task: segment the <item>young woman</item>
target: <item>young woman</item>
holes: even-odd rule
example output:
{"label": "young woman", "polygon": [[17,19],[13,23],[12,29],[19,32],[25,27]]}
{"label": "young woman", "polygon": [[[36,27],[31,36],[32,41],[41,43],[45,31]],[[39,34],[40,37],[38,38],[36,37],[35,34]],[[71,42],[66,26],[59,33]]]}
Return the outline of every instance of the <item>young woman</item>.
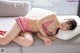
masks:
{"label": "young woman", "polygon": [[31,18],[21,17],[17,18],[13,25],[13,27],[2,36],[0,36],[0,45],[5,45],[11,42],[12,41],[13,41],[20,45],[25,46],[31,46],[33,43],[34,42],[32,33],[37,33],[38,37],[42,39],[46,45],[51,45],[52,44],[52,40],[54,40],[58,37],[55,37],[57,33],[58,29],[67,30],[71,30],[75,29],[75,28],[77,25],[76,21],[73,19],[66,19],[62,21],[64,22],[59,22],[55,14],[50,14],[52,15],[45,16],[44,18],[40,18],[36,19],[35,17],[35,19]]}

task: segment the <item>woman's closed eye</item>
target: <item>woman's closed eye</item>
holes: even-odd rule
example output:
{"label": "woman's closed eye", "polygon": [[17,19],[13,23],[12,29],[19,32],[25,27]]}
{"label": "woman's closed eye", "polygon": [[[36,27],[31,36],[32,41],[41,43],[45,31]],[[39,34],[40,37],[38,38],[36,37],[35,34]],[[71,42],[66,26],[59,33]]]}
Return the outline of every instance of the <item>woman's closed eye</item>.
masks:
{"label": "woman's closed eye", "polygon": [[70,26],[70,23],[66,22],[67,28],[68,30]]}
{"label": "woman's closed eye", "polygon": [[67,26],[67,29],[69,29],[69,26]]}

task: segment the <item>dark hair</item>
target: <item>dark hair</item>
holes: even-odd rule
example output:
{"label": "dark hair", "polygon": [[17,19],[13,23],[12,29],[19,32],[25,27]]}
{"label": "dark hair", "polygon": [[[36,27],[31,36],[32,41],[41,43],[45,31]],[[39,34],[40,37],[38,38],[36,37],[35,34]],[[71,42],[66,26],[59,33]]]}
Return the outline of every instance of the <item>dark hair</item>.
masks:
{"label": "dark hair", "polygon": [[69,19],[68,20],[68,24],[70,25],[69,30],[74,30],[76,28],[77,24],[75,20],[71,18]]}

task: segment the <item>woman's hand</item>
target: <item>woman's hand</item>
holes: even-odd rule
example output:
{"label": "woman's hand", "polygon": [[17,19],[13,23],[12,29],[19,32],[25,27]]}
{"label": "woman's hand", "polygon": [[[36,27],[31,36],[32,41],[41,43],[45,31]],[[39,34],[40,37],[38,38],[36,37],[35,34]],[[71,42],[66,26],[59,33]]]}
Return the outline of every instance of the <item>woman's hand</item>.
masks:
{"label": "woman's hand", "polygon": [[48,38],[45,38],[44,41],[45,45],[49,46],[52,45],[52,41]]}
{"label": "woman's hand", "polygon": [[43,35],[39,32],[38,31],[37,36],[44,41],[45,45],[52,45],[52,40],[47,37],[41,36]]}

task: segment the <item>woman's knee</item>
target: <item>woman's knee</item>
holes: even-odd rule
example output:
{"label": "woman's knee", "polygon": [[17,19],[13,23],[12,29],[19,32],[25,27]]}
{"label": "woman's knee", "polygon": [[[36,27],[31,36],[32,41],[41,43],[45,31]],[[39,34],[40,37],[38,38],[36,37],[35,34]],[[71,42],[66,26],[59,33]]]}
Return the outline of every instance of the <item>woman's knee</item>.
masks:
{"label": "woman's knee", "polygon": [[24,41],[24,42],[22,46],[29,47],[27,46],[32,46],[33,45],[33,41],[29,40],[28,40]]}
{"label": "woman's knee", "polygon": [[32,33],[28,32],[24,32],[26,33],[21,33],[21,36],[24,37],[24,41],[23,46],[29,46],[33,45],[33,38]]}
{"label": "woman's knee", "polygon": [[[29,41],[28,44],[28,46],[32,46],[33,45],[33,41]],[[26,42],[26,44],[27,44],[27,43]]]}

